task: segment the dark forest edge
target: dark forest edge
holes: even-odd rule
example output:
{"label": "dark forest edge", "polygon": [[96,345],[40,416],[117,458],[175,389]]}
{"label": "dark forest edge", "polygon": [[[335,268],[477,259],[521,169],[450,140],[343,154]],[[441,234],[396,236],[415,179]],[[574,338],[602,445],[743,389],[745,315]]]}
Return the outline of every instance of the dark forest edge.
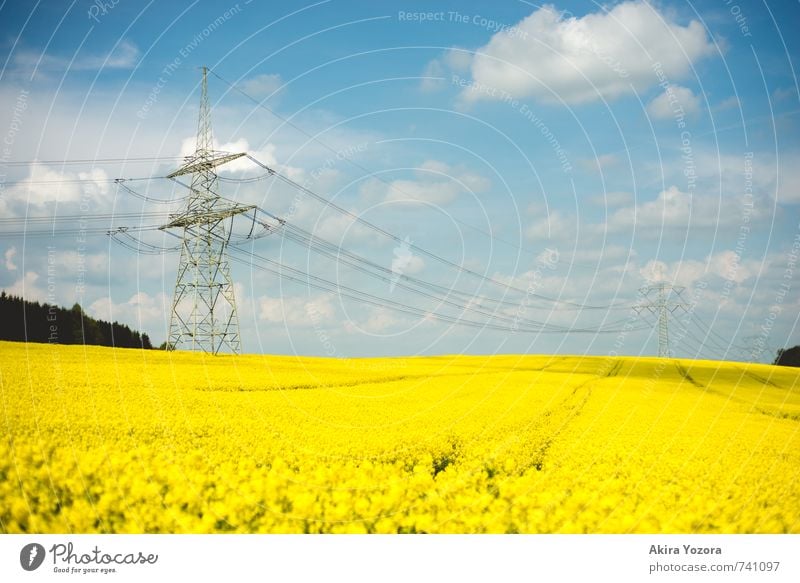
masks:
{"label": "dark forest edge", "polygon": [[19,297],[7,294],[4,290],[0,295],[0,340],[20,341],[61,344],[78,344],[108,346],[123,348],[137,348],[152,349],[153,347],[147,334],[138,332],[123,324],[95,319],[87,315],[78,303],[69,309],[44,303],[32,302]]}
{"label": "dark forest edge", "polygon": [[[123,324],[95,319],[87,315],[78,303],[69,309],[43,303],[29,301],[2,291],[0,295],[0,340],[64,344],[80,344],[106,346],[122,348],[136,348],[153,349],[150,339],[146,333],[140,333]],[[785,349],[780,349],[772,364],[782,366],[800,367],[800,345]],[[159,349],[173,350],[173,346],[162,343]]]}
{"label": "dark forest edge", "polygon": [[800,346],[796,346],[786,349],[779,349],[776,358],[773,363],[773,364],[781,366],[787,366],[800,367]]}

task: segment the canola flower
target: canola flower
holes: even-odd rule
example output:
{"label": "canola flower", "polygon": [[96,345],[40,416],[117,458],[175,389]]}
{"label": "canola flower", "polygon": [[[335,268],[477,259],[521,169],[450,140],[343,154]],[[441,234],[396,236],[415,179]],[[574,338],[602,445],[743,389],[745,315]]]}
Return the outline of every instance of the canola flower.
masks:
{"label": "canola flower", "polygon": [[0,446],[0,530],[6,533],[199,533],[222,532],[253,533],[787,533],[800,533],[800,374],[793,369],[763,365],[701,361],[565,356],[456,356],[385,359],[337,359],[263,356],[211,357],[202,354],[0,342],[0,393],[4,431]]}

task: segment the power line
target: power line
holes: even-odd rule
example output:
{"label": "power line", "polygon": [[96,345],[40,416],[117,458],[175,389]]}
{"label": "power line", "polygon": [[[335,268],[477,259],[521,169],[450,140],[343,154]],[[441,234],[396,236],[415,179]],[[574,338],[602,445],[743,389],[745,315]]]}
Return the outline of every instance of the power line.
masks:
{"label": "power line", "polygon": [[[419,295],[433,299],[439,302],[456,308],[462,311],[469,311],[484,315],[493,318],[509,322],[513,325],[520,322],[530,325],[545,326],[546,323],[534,321],[526,318],[519,318],[515,319],[507,316],[498,315],[496,310],[493,312],[488,312],[475,305],[465,304],[454,301],[449,298],[449,293],[443,296],[439,294],[427,292],[403,283],[399,281],[395,281],[391,278],[369,270],[354,262],[344,260],[350,267],[389,284],[393,283],[398,287]],[[322,249],[314,249],[319,253],[340,261],[343,259]],[[296,240],[302,243],[302,240],[296,239],[291,235],[284,235],[292,239]]]}
{"label": "power line", "polygon": [[[345,264],[372,277],[418,294],[455,307],[463,311],[470,311],[505,320],[515,325],[522,323],[566,331],[576,329],[560,327],[518,316],[514,319],[506,314],[498,316],[499,306],[507,306],[518,309],[522,306],[522,302],[512,302],[490,298],[483,298],[443,286],[411,276],[402,275],[352,253],[324,240],[326,247],[315,244],[319,239],[286,222],[284,228],[289,231],[284,233],[285,238],[320,254]],[[499,304],[492,313],[485,310],[478,299],[487,299]],[[606,323],[597,328],[591,330],[600,330],[613,327],[625,323],[625,319],[618,321]],[[422,287],[425,291],[406,285],[402,281]],[[300,230],[301,236],[293,234],[292,230]],[[524,306],[529,308],[547,309],[534,306]],[[367,267],[374,269],[380,273],[371,272]],[[549,307],[551,311],[559,308]],[[452,296],[461,296],[454,300]]]}
{"label": "power line", "polygon": [[[0,218],[0,238],[16,238],[84,236],[107,235],[112,223],[122,221],[135,221],[139,224],[123,227],[127,230],[140,232],[158,229],[159,224],[147,225],[147,221],[162,221],[170,216],[165,213],[153,213],[141,212],[139,213],[121,213],[74,215],[19,217]],[[106,226],[100,226],[96,223],[106,223]],[[47,225],[51,225],[51,228],[43,229]]]}
{"label": "power line", "polygon": [[725,360],[727,357],[728,350],[722,350],[710,345],[696,336],[689,327],[683,328],[684,336],[684,341],[687,338],[694,342],[698,347],[698,355],[704,351]]}
{"label": "power line", "polygon": [[40,180],[22,179],[10,181],[5,181],[3,184],[7,186],[17,185],[40,184],[71,184],[94,183],[108,184],[119,183],[125,181],[147,181],[163,179],[163,176],[151,176],[153,177],[130,178],[123,179],[119,178],[114,179],[110,178],[106,179],[86,178],[69,178],[46,180]]}
{"label": "power line", "polygon": [[[513,329],[508,326],[501,326],[433,312],[388,299],[334,282],[288,266],[255,253],[236,248],[231,259],[249,266],[300,284],[378,307],[390,309],[425,319],[434,319],[448,323],[508,332]],[[519,327],[518,331],[533,333],[580,333],[597,334],[618,333],[622,331],[618,329],[610,330],[603,330],[584,328],[567,328],[554,330]],[[628,331],[647,329],[647,325],[636,328],[627,328]],[[237,255],[246,255],[250,261],[244,259]],[[268,267],[262,263],[274,266],[274,268]],[[254,260],[261,263],[253,263]]]}
{"label": "power line", "polygon": [[[55,238],[67,236],[78,236],[82,237],[86,236],[105,235],[110,234],[108,227],[91,227],[87,228],[76,227],[72,228],[65,228],[42,230],[43,229],[17,232],[0,232],[0,238],[10,238],[23,237],[27,238],[40,237],[48,237]],[[134,232],[141,232],[157,230],[161,226],[158,224],[139,227],[128,227],[128,229]]]}
{"label": "power line", "polygon": [[164,212],[139,212],[137,213],[106,213],[79,215],[30,216],[28,217],[12,217],[0,218],[0,226],[8,224],[13,224],[18,223],[25,224],[46,222],[46,223],[69,222],[101,221],[110,220],[143,219],[152,218],[156,219],[169,217],[169,214]]}
{"label": "power line", "polygon": [[496,279],[482,274],[458,264],[414,244],[407,242],[403,239],[343,208],[306,187],[297,183],[254,158],[248,154],[249,159],[266,170],[271,171],[278,179],[329,207],[347,216],[381,235],[401,244],[407,244],[409,248],[414,250],[443,264],[467,274],[501,287],[510,290],[543,300],[560,303],[586,309],[606,309],[611,306],[622,305],[619,303],[608,306],[595,306],[551,297],[519,288]]}
{"label": "power line", "polygon": [[750,349],[733,343],[732,339],[727,339],[717,332],[696,314],[697,313],[692,312],[692,317],[695,321],[704,331],[705,335],[711,335],[717,338],[719,342],[727,346],[727,350],[731,348],[746,351]]}
{"label": "power line", "polygon": [[[342,261],[360,270],[364,270],[357,263],[381,273],[365,272],[374,277],[377,277],[403,288],[408,287],[400,284],[401,280],[446,296],[455,295],[459,296],[470,304],[485,302],[516,308],[521,307],[521,302],[512,302],[508,300],[479,296],[450,287],[444,286],[412,276],[398,273],[330,242],[289,223],[284,221],[284,238],[337,261]],[[576,308],[556,307],[552,306],[544,307],[530,305],[525,307],[552,311],[573,310]],[[631,309],[627,308],[608,308],[610,309]]]}
{"label": "power line", "polygon": [[123,189],[123,191],[136,197],[146,202],[150,202],[158,204],[172,204],[185,201],[189,198],[188,195],[174,199],[161,199],[147,196],[140,193],[129,187],[124,183],[133,179],[116,179],[115,181],[119,187]]}
{"label": "power line", "polygon": [[[329,151],[340,158],[340,153],[317,136],[310,133],[286,117],[278,113],[266,105],[263,101],[251,96],[238,86],[226,80],[214,71],[208,71],[233,90],[252,102],[258,107],[264,110]],[[514,248],[521,252],[528,253],[535,256],[537,253],[480,228],[454,217],[449,217],[455,222],[464,227],[481,234],[490,239]],[[378,174],[349,157],[343,157],[343,161],[358,169],[387,186],[391,189],[410,198],[414,198],[396,185],[388,181]],[[569,265],[577,265],[587,269],[592,267],[584,265],[572,261]]]}
{"label": "power line", "polygon": [[[577,328],[565,328],[523,318],[516,319],[484,310],[474,304],[475,296],[464,292],[408,276],[399,276],[404,280],[423,288],[421,289],[393,281],[392,278],[398,276],[393,271],[317,236],[260,208],[255,209],[278,222],[277,228],[282,229],[284,238],[327,257],[346,264],[354,269],[385,282],[393,283],[406,290],[435,300],[460,310],[476,312],[488,317],[503,320],[512,324],[522,322],[541,328],[548,327],[557,331],[573,331]],[[461,301],[451,299],[451,294],[459,294],[469,296],[466,305],[462,297]],[[518,308],[520,304],[501,300],[493,300],[502,304],[511,305]],[[598,332],[600,328],[582,329],[586,332]],[[180,185],[190,187],[177,180]],[[255,213],[252,218],[255,223],[256,219]],[[351,288],[353,293],[361,293]],[[332,282],[327,282],[331,285],[339,285]],[[265,261],[272,261],[265,258],[260,258]],[[272,171],[268,175],[275,175]]]}
{"label": "power line", "polygon": [[137,163],[157,161],[171,161],[180,160],[184,157],[176,156],[168,156],[164,157],[133,157],[103,158],[81,159],[59,160],[36,160],[0,162],[0,166],[14,167],[40,164],[45,165],[68,165],[91,164],[131,163]]}

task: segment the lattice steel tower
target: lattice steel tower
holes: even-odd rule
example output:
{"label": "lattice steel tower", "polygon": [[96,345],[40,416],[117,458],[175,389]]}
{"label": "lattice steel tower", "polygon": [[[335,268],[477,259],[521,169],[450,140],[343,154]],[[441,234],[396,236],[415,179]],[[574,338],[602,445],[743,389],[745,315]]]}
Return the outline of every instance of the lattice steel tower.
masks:
{"label": "lattice steel tower", "polygon": [[216,167],[247,154],[215,151],[213,145],[207,87],[207,68],[203,66],[196,149],[193,155],[186,157],[184,165],[167,176],[172,179],[191,174],[192,178],[187,206],[179,213],[170,215],[170,221],[161,229],[182,229],[182,242],[169,326],[168,345],[171,349],[187,348],[215,354],[222,352],[241,353],[241,344],[234,290],[227,253],[233,217],[252,210],[254,206],[240,205],[222,198],[215,190],[217,182]]}
{"label": "lattice steel tower", "polygon": [[[644,298],[649,299],[648,303],[644,303],[634,307],[637,312],[646,309],[652,313],[657,314],[658,318],[658,356],[666,358],[670,356],[668,325],[668,320],[669,314],[674,313],[677,308],[685,309],[687,304],[676,301],[672,302],[668,301],[671,292],[674,292],[678,299],[685,288],[678,286],[674,286],[665,282],[661,282],[656,284],[641,288],[640,292]],[[656,292],[655,302],[652,299],[652,292]]]}

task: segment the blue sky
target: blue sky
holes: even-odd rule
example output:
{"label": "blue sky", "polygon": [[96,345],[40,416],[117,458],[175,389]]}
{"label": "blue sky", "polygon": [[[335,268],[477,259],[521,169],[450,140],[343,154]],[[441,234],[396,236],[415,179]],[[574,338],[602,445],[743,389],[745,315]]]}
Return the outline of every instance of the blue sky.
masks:
{"label": "blue sky", "polygon": [[[517,332],[453,325],[343,298],[234,262],[233,269],[245,351],[343,356],[364,355],[525,352],[654,354],[658,347],[653,315],[632,310],[642,286],[664,282],[683,287],[688,312],[678,308],[671,324],[673,353],[680,356],[771,360],[775,348],[799,344],[796,259],[800,238],[800,161],[796,26],[800,13],[797,3],[731,2],[562,2],[544,5],[527,2],[280,3],[112,3],[0,3],[2,178],[1,207],[5,225],[0,288],[35,299],[82,305],[94,316],[124,321],[163,341],[178,258],[175,253],[138,254],[99,234],[82,243],[71,233],[33,237],[17,232],[38,223],[22,218],[91,215],[100,227],[154,223],[141,213],[175,211],[179,206],[144,202],[117,190],[111,179],[165,175],[193,150],[202,64],[221,75],[209,79],[214,134],[220,149],[248,151],[271,167],[411,244],[384,237],[276,181],[236,182],[259,171],[240,163],[221,172],[220,195],[255,204],[396,273],[444,286],[473,301],[465,313],[299,247],[279,232],[246,248],[306,272],[424,311],[495,323],[522,318],[581,329],[648,328],[610,334]],[[492,279],[560,301],[535,300],[419,253],[419,247]],[[139,181],[134,188],[152,197],[181,196],[167,180]],[[141,234],[145,243],[169,247],[175,243],[156,230]],[[574,303],[614,307],[608,310],[574,310]],[[60,160],[129,159],[63,164]],[[262,103],[259,108],[226,81]]]}

